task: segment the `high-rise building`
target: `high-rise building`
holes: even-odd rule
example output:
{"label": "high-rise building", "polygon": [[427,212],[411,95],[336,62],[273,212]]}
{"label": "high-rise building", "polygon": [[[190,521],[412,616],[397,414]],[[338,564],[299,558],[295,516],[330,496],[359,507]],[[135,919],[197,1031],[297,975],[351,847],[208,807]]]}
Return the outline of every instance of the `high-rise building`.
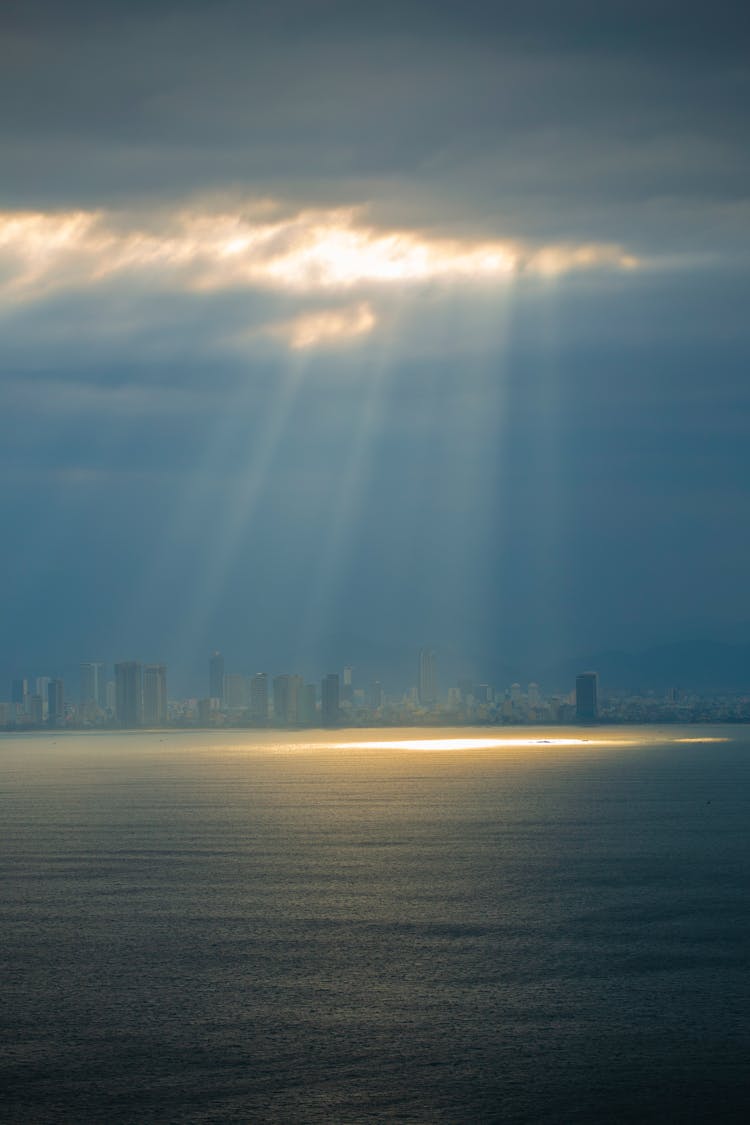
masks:
{"label": "high-rise building", "polygon": [[50,676],[41,676],[36,678],[35,682],[36,694],[40,696],[42,700],[43,713],[45,718],[47,717],[48,686],[50,681]]}
{"label": "high-rise building", "polygon": [[277,724],[285,724],[289,722],[289,682],[290,678],[288,674],[282,674],[274,677],[273,682],[273,710],[274,722]]}
{"label": "high-rise building", "polygon": [[13,679],[11,689],[11,701],[20,709],[26,710],[27,706],[27,701],[29,694],[29,686],[27,678]]}
{"label": "high-rise building", "polygon": [[299,698],[298,705],[298,720],[301,725],[308,726],[314,726],[317,720],[317,693],[315,684],[307,684],[303,685]]}
{"label": "high-rise building", "polygon": [[598,675],[592,672],[577,674],[576,681],[576,719],[581,722],[596,720],[598,713]]}
{"label": "high-rise building", "polygon": [[115,714],[117,723],[124,728],[134,728],[140,725],[143,711],[142,670],[140,663],[132,661],[115,664]]}
{"label": "high-rise building", "polygon": [[339,678],[338,674],[330,673],[323,678],[321,686],[321,720],[323,726],[334,726],[338,724],[340,717],[340,701]]}
{"label": "high-rise building", "polygon": [[424,707],[433,706],[437,701],[436,667],[434,650],[429,649],[421,649],[419,656],[419,680],[418,695],[420,704]]}
{"label": "high-rise building", "polygon": [[370,685],[368,693],[368,705],[371,710],[377,710],[381,708],[383,703],[383,692],[381,683],[379,681],[375,681]]}
{"label": "high-rise building", "polygon": [[224,679],[226,707],[232,710],[244,710],[248,705],[248,681],[245,675],[238,673],[226,673]]}
{"label": "high-rise building", "polygon": [[167,721],[167,695],[166,664],[151,664],[145,666],[143,672],[143,720],[145,724],[152,726],[164,726]]}
{"label": "high-rise building", "polygon": [[268,720],[268,673],[257,673],[250,679],[250,716],[254,723],[265,724]]}
{"label": "high-rise building", "polygon": [[273,685],[274,719],[276,723],[283,725],[296,724],[299,720],[299,701],[304,682],[301,676],[297,675],[283,674],[274,678]]}
{"label": "high-rise building", "polygon": [[214,651],[209,658],[209,697],[218,700],[222,706],[225,701],[225,667],[223,655],[219,651]]}
{"label": "high-rise building", "polygon": [[80,664],[80,704],[84,707],[93,705],[98,708],[103,708],[106,702],[105,691],[104,664],[97,662],[89,662]]}
{"label": "high-rise building", "polygon": [[56,726],[61,724],[64,720],[64,684],[62,679],[50,679],[48,686],[48,721],[51,726]]}
{"label": "high-rise building", "polygon": [[350,666],[346,666],[343,671],[343,680],[341,690],[341,698],[342,702],[349,703],[353,702],[353,668]]}
{"label": "high-rise building", "polygon": [[29,705],[29,717],[32,724],[39,726],[43,723],[44,717],[44,713],[43,700],[41,695],[37,693],[30,696]]}

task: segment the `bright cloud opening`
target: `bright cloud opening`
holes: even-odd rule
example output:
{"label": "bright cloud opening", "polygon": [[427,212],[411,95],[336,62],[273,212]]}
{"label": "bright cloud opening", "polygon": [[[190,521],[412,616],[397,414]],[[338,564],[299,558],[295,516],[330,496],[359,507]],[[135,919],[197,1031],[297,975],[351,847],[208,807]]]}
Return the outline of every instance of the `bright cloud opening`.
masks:
{"label": "bright cloud opening", "polygon": [[497,286],[523,274],[551,277],[583,269],[632,269],[640,263],[617,245],[599,244],[537,246],[514,240],[479,240],[435,237],[414,231],[379,229],[367,223],[363,208],[306,209],[283,215],[279,204],[263,200],[263,206],[246,204],[237,212],[195,206],[152,214],[98,211],[0,213],[0,294],[8,306],[34,304],[57,292],[95,290],[117,281],[137,281],[140,291],[202,293],[253,289],[281,293],[292,299],[307,299],[367,288],[369,300],[323,312],[300,310],[300,315],[267,329],[296,349],[354,339],[371,331],[378,320],[375,305],[379,293],[398,287],[435,283]]}

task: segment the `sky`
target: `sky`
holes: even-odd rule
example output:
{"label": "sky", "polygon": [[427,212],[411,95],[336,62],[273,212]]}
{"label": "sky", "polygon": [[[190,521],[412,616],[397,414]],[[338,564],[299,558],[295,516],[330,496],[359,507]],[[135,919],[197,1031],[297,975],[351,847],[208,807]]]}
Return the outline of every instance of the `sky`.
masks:
{"label": "sky", "polygon": [[352,662],[370,673],[414,665],[421,645],[434,646],[445,671],[487,678],[508,662],[533,671],[562,656],[694,638],[750,641],[750,380],[749,19],[741,3],[514,3],[324,0],[49,3],[4,1],[0,15],[0,271],[1,671],[48,675],[90,659],[168,661],[173,689],[202,693],[208,652],[225,651],[228,670],[322,673]]}

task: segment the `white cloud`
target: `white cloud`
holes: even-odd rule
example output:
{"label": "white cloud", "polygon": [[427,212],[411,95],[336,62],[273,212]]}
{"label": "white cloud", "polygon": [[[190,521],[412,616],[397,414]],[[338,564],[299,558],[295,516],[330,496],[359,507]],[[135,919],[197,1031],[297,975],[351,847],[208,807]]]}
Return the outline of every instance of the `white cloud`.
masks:
{"label": "white cloud", "polygon": [[268,331],[283,338],[293,350],[302,350],[323,345],[334,345],[347,342],[367,334],[375,327],[376,319],[369,302],[361,302],[355,305],[304,314],[274,326]]}
{"label": "white cloud", "polygon": [[470,284],[485,287],[506,285],[519,275],[560,276],[575,270],[635,268],[639,263],[618,244],[534,245],[515,240],[442,238],[407,230],[377,228],[367,222],[364,208],[302,209],[290,215],[272,200],[246,201],[238,209],[193,205],[147,215],[138,211],[0,212],[0,293],[8,310],[33,305],[62,292],[95,292],[101,296],[115,283],[136,284],[139,293],[213,293],[261,290],[299,302],[344,295],[355,290],[369,299],[312,312],[301,307],[299,314],[266,328],[296,349],[350,340],[369,332],[377,325],[377,296],[397,288],[437,283],[446,287]]}

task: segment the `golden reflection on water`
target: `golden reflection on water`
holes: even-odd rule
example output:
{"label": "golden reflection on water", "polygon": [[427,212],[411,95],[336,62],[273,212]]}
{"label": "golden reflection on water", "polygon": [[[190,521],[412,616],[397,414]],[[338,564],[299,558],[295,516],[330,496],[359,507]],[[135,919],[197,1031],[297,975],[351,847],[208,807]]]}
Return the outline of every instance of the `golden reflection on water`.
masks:
{"label": "golden reflection on water", "polygon": [[366,753],[371,752],[398,753],[407,752],[456,752],[536,750],[594,750],[600,748],[632,747],[644,744],[642,733],[590,730],[578,728],[566,733],[555,730],[538,729],[524,733],[515,730],[512,734],[489,733],[485,730],[463,730],[454,728],[428,729],[421,732],[413,729],[395,728],[390,730],[368,729],[311,732],[297,740],[293,734],[284,737],[283,746],[275,737],[267,748],[279,752],[313,751]]}
{"label": "golden reflection on water", "polygon": [[689,737],[673,739],[672,742],[683,744],[689,744],[693,743],[697,744],[712,743],[724,743],[729,741],[729,737],[714,737],[704,736],[702,737]]}
{"label": "golden reflection on water", "polygon": [[593,740],[578,738],[479,738],[452,738],[406,739],[375,741],[342,742],[336,744],[343,749],[377,749],[386,750],[451,751],[504,748],[509,747],[562,746],[615,745],[631,745],[630,740]]}
{"label": "golden reflection on water", "polygon": [[564,734],[558,729],[538,729],[530,733],[497,734],[474,730],[468,731],[454,728],[425,730],[421,733],[413,729],[352,729],[305,731],[256,731],[239,743],[212,741],[211,748],[224,753],[239,753],[256,752],[278,754],[293,754],[309,752],[366,754],[372,752],[392,753],[439,752],[469,753],[487,751],[556,751],[563,750],[577,751],[616,750],[622,748],[644,748],[657,745],[718,743],[731,741],[727,737],[708,734],[679,737],[676,731],[670,732],[662,728],[578,728]]}

